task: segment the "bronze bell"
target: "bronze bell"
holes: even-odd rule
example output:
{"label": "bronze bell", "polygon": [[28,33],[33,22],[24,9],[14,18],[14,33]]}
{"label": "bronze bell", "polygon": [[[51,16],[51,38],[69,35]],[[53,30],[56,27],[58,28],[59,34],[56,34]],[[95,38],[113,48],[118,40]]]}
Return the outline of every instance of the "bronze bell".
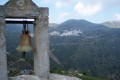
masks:
{"label": "bronze bell", "polygon": [[28,30],[24,30],[22,31],[21,40],[19,45],[16,49],[18,50],[16,51],[23,52],[28,52],[33,51],[33,49],[31,43],[31,36],[29,35],[29,31]]}

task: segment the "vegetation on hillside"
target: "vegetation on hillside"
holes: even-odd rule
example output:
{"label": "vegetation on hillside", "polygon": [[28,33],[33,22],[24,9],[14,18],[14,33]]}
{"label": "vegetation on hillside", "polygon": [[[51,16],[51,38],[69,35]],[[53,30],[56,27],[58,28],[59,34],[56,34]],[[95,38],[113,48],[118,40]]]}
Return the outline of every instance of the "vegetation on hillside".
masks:
{"label": "vegetation on hillside", "polygon": [[[99,77],[105,78],[105,77],[109,80],[119,80],[120,78],[120,35],[120,29],[116,29],[106,28],[105,26],[93,24],[92,22],[92,24],[88,22],[83,21],[80,23],[75,21],[75,23],[71,23],[74,21],[66,22],[68,23],[63,23],[59,26],[61,26],[61,28],[56,28],[49,31],[52,31],[57,30],[61,32],[64,30],[69,30],[81,28],[79,29],[83,30],[83,33],[78,36],[51,36],[49,37],[49,41],[50,49],[55,56],[57,57],[61,64],[60,65],[56,63],[51,60],[51,71],[58,69],[62,70],[67,71],[71,70],[86,74],[83,78],[85,77],[86,78],[90,76]],[[11,28],[10,28],[6,30],[7,48],[7,52],[9,53],[8,58],[8,66],[13,62],[17,61],[20,57],[20,53],[16,51],[16,47],[19,45],[21,32],[21,27],[20,30],[16,28],[15,29]],[[33,54],[31,53],[27,53],[26,57],[28,62],[30,62],[30,64],[33,64]],[[15,31],[12,31],[13,30]]]}
{"label": "vegetation on hillside", "polygon": [[55,73],[68,76],[75,77],[79,78],[83,80],[106,80],[104,79],[95,77],[89,76],[84,73],[81,73],[77,71],[72,70],[68,70],[68,71],[57,69],[59,70],[50,71],[53,73]]}

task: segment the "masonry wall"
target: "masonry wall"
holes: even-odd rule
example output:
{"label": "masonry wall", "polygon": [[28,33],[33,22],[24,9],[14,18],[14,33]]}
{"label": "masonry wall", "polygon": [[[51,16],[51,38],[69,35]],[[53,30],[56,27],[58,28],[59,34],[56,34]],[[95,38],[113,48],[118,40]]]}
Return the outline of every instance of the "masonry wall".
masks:
{"label": "masonry wall", "polygon": [[6,54],[7,56],[6,51],[6,45],[5,40],[6,42],[4,33],[5,27],[5,18],[2,11],[3,9],[4,8],[0,6],[0,80],[8,80],[7,75],[7,61]]}
{"label": "masonry wall", "polygon": [[34,67],[35,75],[39,77],[40,79],[41,80],[48,80],[50,68],[49,63],[49,57],[48,48],[49,50],[48,43],[48,22],[49,24],[48,19],[48,8],[40,8],[40,13],[41,13],[35,20],[35,25],[34,30],[35,28],[34,32],[35,36],[35,47],[36,51],[34,55]]}

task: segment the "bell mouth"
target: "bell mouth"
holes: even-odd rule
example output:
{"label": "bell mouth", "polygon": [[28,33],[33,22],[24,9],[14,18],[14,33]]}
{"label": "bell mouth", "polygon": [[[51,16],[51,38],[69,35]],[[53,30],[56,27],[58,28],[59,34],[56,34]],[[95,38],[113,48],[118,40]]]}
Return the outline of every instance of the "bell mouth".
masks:
{"label": "bell mouth", "polygon": [[17,51],[22,52],[32,52],[33,50],[31,46],[20,46],[16,48]]}

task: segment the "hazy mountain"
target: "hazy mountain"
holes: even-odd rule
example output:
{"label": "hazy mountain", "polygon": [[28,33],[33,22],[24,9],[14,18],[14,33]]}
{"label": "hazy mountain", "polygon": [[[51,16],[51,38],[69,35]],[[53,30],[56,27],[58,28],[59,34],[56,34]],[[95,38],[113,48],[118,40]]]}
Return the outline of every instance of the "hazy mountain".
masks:
{"label": "hazy mountain", "polygon": [[110,21],[102,23],[104,25],[110,28],[120,28],[120,21]]}
{"label": "hazy mountain", "polygon": [[58,30],[64,30],[68,29],[66,30],[73,29],[77,29],[81,28],[83,31],[87,31],[96,30],[101,28],[102,29],[106,29],[106,26],[99,24],[92,23],[88,21],[84,20],[75,20],[74,19],[66,21],[59,25],[58,26]]}
{"label": "hazy mountain", "polygon": [[58,26],[58,27],[52,30],[50,30],[50,34],[52,35],[67,36],[67,35],[70,36],[78,36],[82,34],[86,35],[87,36],[91,36],[89,35],[93,36],[97,36],[95,35],[99,36],[103,33],[104,33],[109,30],[109,28],[103,25],[99,24],[92,23],[88,21],[84,20],[72,20],[74,19],[66,21],[65,22],[59,25]]}
{"label": "hazy mountain", "polygon": [[49,26],[51,28],[57,28],[58,26],[58,24],[54,23],[50,23]]}

